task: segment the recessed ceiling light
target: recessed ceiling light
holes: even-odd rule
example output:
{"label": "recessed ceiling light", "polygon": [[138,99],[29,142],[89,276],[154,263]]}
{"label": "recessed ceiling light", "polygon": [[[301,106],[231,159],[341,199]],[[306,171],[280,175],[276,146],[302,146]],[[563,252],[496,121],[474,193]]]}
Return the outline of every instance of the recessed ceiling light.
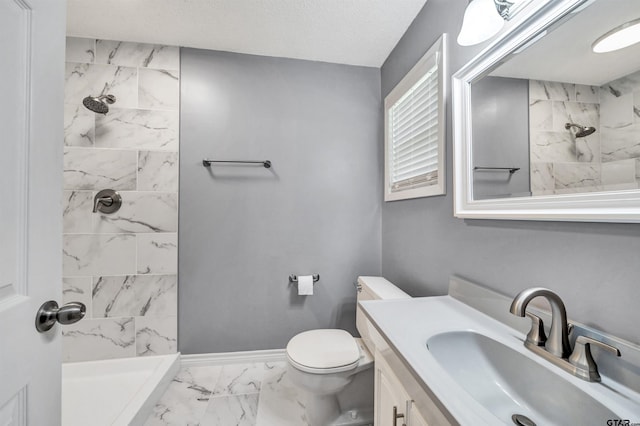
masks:
{"label": "recessed ceiling light", "polygon": [[599,38],[593,43],[592,48],[593,52],[600,53],[610,52],[624,48],[640,42],[640,19],[635,19],[624,24],[610,31]]}

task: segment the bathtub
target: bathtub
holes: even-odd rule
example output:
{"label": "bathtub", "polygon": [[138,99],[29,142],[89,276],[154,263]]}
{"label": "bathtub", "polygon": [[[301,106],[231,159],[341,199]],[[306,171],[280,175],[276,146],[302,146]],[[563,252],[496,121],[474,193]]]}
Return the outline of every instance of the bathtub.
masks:
{"label": "bathtub", "polygon": [[158,400],[164,392],[180,368],[179,354],[71,363],[62,364],[62,425],[67,426],[136,426],[144,423]]}

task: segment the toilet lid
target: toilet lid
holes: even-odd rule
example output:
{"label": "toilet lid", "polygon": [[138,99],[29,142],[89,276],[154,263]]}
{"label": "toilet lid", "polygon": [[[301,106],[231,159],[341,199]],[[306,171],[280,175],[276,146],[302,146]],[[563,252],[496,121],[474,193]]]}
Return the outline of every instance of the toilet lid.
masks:
{"label": "toilet lid", "polygon": [[343,330],[329,329],[320,329],[303,332],[293,337],[289,342],[286,349],[288,357],[297,364],[314,369],[327,369],[354,364],[358,361],[360,354],[358,346],[354,338],[347,332]]}

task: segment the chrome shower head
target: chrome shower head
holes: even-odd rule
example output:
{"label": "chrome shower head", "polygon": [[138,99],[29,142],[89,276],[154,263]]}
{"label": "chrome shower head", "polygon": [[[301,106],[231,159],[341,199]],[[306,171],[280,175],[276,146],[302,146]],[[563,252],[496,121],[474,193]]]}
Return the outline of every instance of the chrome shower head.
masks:
{"label": "chrome shower head", "polygon": [[578,129],[575,135],[576,138],[580,138],[585,137],[592,134],[596,131],[595,127],[588,126],[584,126],[572,123],[566,123],[564,128],[568,130],[572,127],[576,127]]}
{"label": "chrome shower head", "polygon": [[83,99],[83,105],[88,109],[96,113],[105,114],[110,110],[108,104],[113,104],[116,100],[115,96],[111,95],[101,95],[96,97],[88,96]]}

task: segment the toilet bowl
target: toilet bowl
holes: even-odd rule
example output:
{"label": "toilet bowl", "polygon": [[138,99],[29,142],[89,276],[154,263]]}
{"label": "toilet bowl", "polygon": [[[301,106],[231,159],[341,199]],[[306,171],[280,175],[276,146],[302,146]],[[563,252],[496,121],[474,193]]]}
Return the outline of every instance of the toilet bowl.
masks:
{"label": "toilet bowl", "polygon": [[[319,329],[302,332],[293,337],[289,342],[286,349],[287,361],[287,373],[292,383],[305,394],[307,415],[311,426],[327,426],[331,425],[352,426],[373,424],[373,355],[376,346],[368,337],[370,324],[358,306],[356,310],[356,326],[363,339],[355,338],[347,331],[335,329]],[[358,301],[367,300],[408,298],[409,296],[382,277],[358,277]],[[348,387],[350,396],[346,398],[340,394]]]}

